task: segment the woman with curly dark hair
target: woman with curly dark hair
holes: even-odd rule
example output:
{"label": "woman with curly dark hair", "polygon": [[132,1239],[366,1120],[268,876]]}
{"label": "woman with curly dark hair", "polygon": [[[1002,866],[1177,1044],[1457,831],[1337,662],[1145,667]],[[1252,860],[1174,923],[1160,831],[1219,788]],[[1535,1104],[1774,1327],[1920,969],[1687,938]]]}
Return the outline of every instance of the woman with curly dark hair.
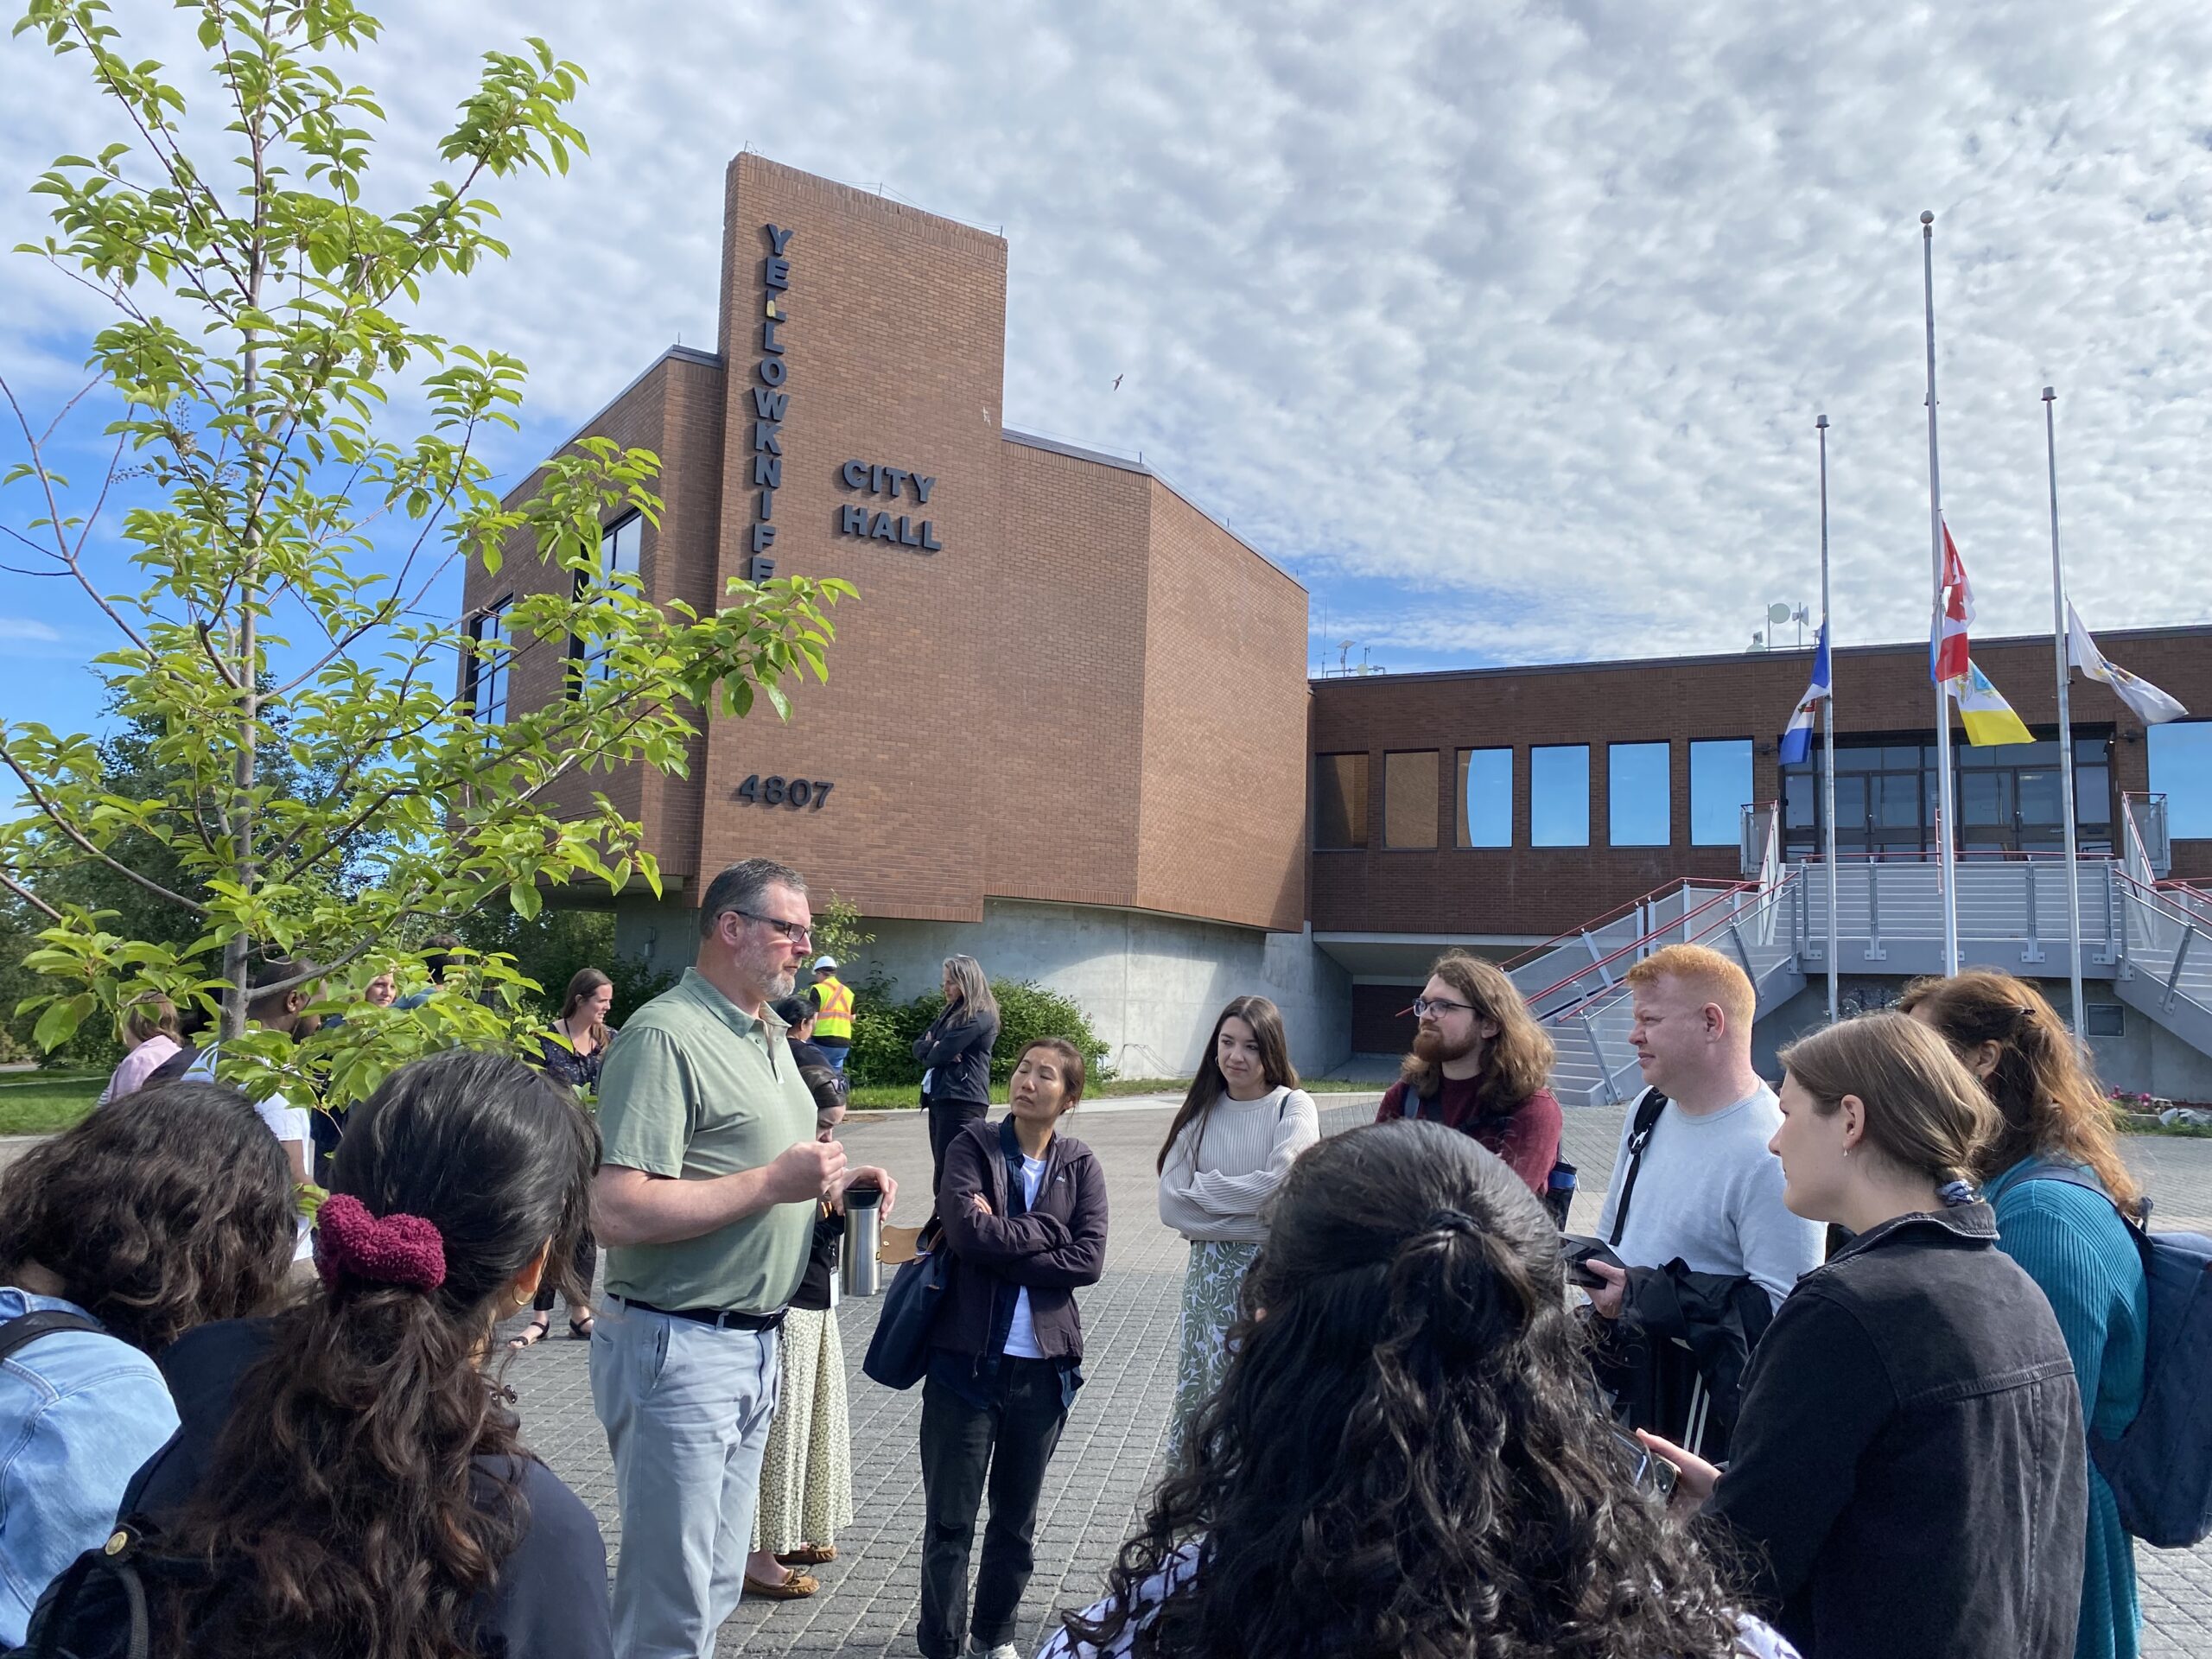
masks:
{"label": "woman with curly dark hair", "polygon": [[1250,1655],[1503,1659],[1703,1659],[1791,1652],[1767,1627],[1738,1613],[1711,1565],[1633,1483],[1630,1454],[1600,1409],[1567,1301],[1557,1234],[1532,1191],[1497,1157],[1438,1123],[1396,1121],[1320,1142],[1294,1163],[1277,1197],[1268,1237],[1245,1281],[1245,1307],[1221,1389],[1200,1414],[1141,1533],[1122,1548],[1105,1599],[1066,1624],[1044,1651],[1052,1659],[1130,1655],[1213,1659]]}
{"label": "woman with curly dark hair", "polygon": [[251,1105],[237,1090],[212,1084],[174,1083],[124,1095],[22,1157],[0,1179],[0,1341],[12,1349],[0,1372],[0,1648],[21,1645],[37,1596],[79,1554],[107,1538],[130,1477],[174,1432],[178,1418],[154,1358],[192,1325],[260,1311],[276,1297],[291,1258],[293,1195],[287,1160]]}
{"label": "woman with curly dark hair", "polygon": [[[156,1652],[222,1654],[227,1659],[461,1659],[496,1653],[543,1659],[605,1659],[611,1655],[604,1546],[591,1511],[522,1446],[501,1386],[484,1368],[498,1321],[527,1306],[546,1271],[564,1268],[585,1218],[599,1152],[596,1129],[565,1088],[505,1056],[454,1050],[399,1069],[352,1116],[316,1224],[317,1294],[272,1319],[207,1326],[172,1349],[165,1365],[182,1421],[179,1434],[136,1482],[130,1501],[153,1524]],[[58,1596],[52,1616],[63,1639],[102,1612]]]}

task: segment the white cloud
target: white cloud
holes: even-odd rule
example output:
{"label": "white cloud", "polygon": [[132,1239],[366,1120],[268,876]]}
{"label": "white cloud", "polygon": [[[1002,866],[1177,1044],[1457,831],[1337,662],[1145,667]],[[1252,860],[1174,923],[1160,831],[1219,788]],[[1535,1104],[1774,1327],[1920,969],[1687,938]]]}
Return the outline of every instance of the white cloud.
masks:
{"label": "white cloud", "polygon": [[[997,229],[1011,240],[1007,423],[1145,455],[1310,583],[1332,637],[1357,637],[1393,664],[1736,649],[1770,601],[1815,597],[1815,413],[1829,414],[1839,641],[1911,638],[1924,628],[1928,529],[1919,210],[1935,209],[1945,500],[1990,632],[2049,625],[2041,386],[2057,385],[2062,501],[2076,596],[2094,627],[2212,618],[2211,493],[2201,460],[2211,442],[2212,13],[2179,0],[2100,12],[2052,0],[1989,7],[1783,8],[1562,0],[1511,11],[1437,3],[1274,7],[683,7],[661,3],[565,8],[552,41],[593,76],[580,116],[594,152],[569,179],[501,187],[513,260],[474,279],[435,322],[532,363],[534,411],[554,427],[581,418],[672,339],[712,343],[723,166],[740,146]],[[537,8],[387,6],[387,38],[359,66],[416,156],[461,90],[475,53],[550,27]],[[73,60],[56,68],[22,37],[0,50],[14,96],[0,113],[0,242],[38,233],[37,202],[12,194],[55,150],[97,143]],[[0,271],[0,361],[59,385],[81,355],[82,303],[20,259]]]}
{"label": "white cloud", "polygon": [[42,644],[60,642],[61,634],[49,625],[35,620],[17,617],[0,616],[0,642]]}

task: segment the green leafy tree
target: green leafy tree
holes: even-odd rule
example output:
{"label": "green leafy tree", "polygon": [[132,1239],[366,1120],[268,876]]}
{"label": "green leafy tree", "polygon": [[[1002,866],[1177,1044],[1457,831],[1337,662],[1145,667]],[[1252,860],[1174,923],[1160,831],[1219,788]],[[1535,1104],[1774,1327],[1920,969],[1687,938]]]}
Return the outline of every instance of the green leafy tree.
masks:
{"label": "green leafy tree", "polygon": [[[37,182],[56,230],[30,251],[104,297],[115,315],[90,346],[91,384],[42,428],[0,377],[22,450],[3,479],[25,518],[4,527],[13,553],[71,582],[113,642],[95,664],[156,786],[132,790],[94,736],[0,721],[0,775],[29,805],[0,830],[0,886],[41,918],[35,1039],[48,1049],[143,988],[209,1013],[242,1079],[327,1077],[334,1100],[357,1098],[394,1062],[444,1042],[512,1040],[534,989],[499,955],[475,956],[448,992],[404,1021],[355,1007],[349,990],[408,942],[500,901],[529,918],[552,887],[659,885],[639,833],[588,776],[637,764],[678,772],[702,711],[787,710],[787,686],[824,673],[828,607],[852,589],[837,581],[734,584],[724,608],[659,607],[602,564],[600,524],[618,509],[657,516],[655,456],[591,437],[546,462],[528,499],[502,503],[480,452],[487,435],[518,425],[524,365],[426,332],[415,320],[426,296],[507,251],[493,236],[492,183],[530,168],[562,172],[585,142],[569,119],[584,75],[541,41],[490,54],[433,156],[404,157],[403,175],[433,175],[421,193],[394,196],[369,177],[380,109],[340,68],[380,30],[351,0],[184,0],[201,53],[189,90],[214,102],[227,156],[190,154],[187,77],[131,54],[99,0],[31,0],[16,29],[84,63],[118,137],[94,156],[62,156]],[[256,951],[307,960],[344,1021],[302,1046],[245,1023]],[[568,574],[515,601],[488,638],[426,616],[423,601],[459,568],[532,558]],[[477,719],[467,690],[532,651],[593,660],[551,702]],[[78,486],[57,468],[64,420],[105,411],[105,471]],[[95,568],[93,531],[115,501],[135,577]],[[87,865],[135,891],[130,909],[64,893],[69,871]],[[146,924],[147,904],[184,925]]]}
{"label": "green leafy tree", "polygon": [[875,936],[860,926],[861,918],[856,908],[831,892],[820,909],[813,912],[811,938],[815,955],[830,957],[841,964],[840,978],[849,980],[863,948],[874,943]]}

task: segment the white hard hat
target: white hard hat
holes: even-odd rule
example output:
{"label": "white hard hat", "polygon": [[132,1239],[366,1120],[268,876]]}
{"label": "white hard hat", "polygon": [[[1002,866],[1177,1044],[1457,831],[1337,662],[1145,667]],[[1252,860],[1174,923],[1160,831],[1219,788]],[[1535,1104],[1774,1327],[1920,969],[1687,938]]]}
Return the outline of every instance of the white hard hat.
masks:
{"label": "white hard hat", "polygon": [[834,957],[825,955],[817,958],[812,964],[813,972],[820,972],[836,969],[839,965]]}

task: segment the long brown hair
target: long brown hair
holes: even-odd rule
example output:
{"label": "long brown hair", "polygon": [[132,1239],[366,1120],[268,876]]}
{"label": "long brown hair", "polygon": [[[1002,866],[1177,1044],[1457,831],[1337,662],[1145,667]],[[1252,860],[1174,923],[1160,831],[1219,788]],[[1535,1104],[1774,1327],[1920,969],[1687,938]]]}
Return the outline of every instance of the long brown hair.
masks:
{"label": "long brown hair", "polygon": [[[567,1031],[567,1022],[576,1009],[601,988],[611,986],[613,982],[607,974],[594,968],[585,967],[574,975],[567,988],[559,1020],[564,1036]],[[590,1029],[590,1035],[595,1047],[603,1048],[608,1039],[608,1030],[604,1022],[595,1020]]]}
{"label": "long brown hair", "polygon": [[[1734,1591],[1721,1582],[1711,1555],[1637,1491],[1591,1382],[1585,1336],[1567,1309],[1559,1236],[1526,1184],[1469,1139],[1433,1122],[1389,1121],[1324,1140],[1294,1164],[1276,1198],[1275,1223],[1244,1281],[1226,1371],[1112,1567],[1101,1616],[1064,1616],[1070,1634],[1103,1651],[1124,1637],[1139,1659],[1228,1654],[1379,1656],[1728,1656],[1738,1652]],[[1154,1609],[1142,1586],[1187,1549],[1198,1561]]]}
{"label": "long brown hair", "polygon": [[1986,1181],[2032,1155],[2089,1166],[2115,1204],[2133,1212],[2139,1211],[2140,1190],[2119,1154],[2111,1108],[2092,1071],[2080,1058],[2075,1040],[2038,988],[1997,969],[1974,969],[1946,978],[1926,978],[1910,984],[1897,1007],[1906,1014],[1921,1010],[1968,1064],[1984,1042],[1999,1045],[1997,1065],[1984,1084],[2004,1122],[1979,1157],[1976,1179]]}
{"label": "long brown hair", "polygon": [[205,1475],[164,1538],[163,1547],[207,1569],[197,1581],[163,1592],[173,1649],[242,1659],[473,1659],[472,1599],[493,1586],[528,1522],[521,1486],[526,1459],[499,1383],[479,1363],[505,1299],[538,1259],[563,1279],[588,1213],[598,1131],[564,1088],[510,1057],[454,1049],[399,1069],[353,1114],[330,1172],[333,1193],[353,1196],[374,1216],[410,1215],[429,1220],[443,1241],[443,1281],[426,1291],[343,1274],[273,1320],[267,1351],[243,1372]]}
{"label": "long brown hair", "polygon": [[1972,1073],[1938,1033],[1901,1014],[1883,1011],[1839,1021],[1780,1050],[1778,1058],[1788,1072],[1812,1097],[1820,1116],[1834,1116],[1847,1095],[1858,1097],[1865,1111],[1864,1142],[1898,1171],[1924,1177],[1937,1185],[1973,1179],[1981,1149],[1997,1131],[1997,1112]]}
{"label": "long brown hair", "polygon": [[1249,995],[1232,998],[1217,1018],[1199,1065],[1182,1103],[1170,1124],[1157,1160],[1156,1172],[1163,1173],[1169,1152],[1179,1135],[1195,1122],[1200,1122],[1228,1088],[1217,1059],[1218,1041],[1226,1021],[1233,1017],[1243,1020],[1252,1030],[1259,1047],[1263,1075],[1268,1089],[1299,1087],[1300,1078],[1289,1058],[1283,1023],[1277,1006],[1263,996]]}
{"label": "long brown hair", "polygon": [[155,1085],[111,1102],[64,1132],[31,1148],[0,1178],[0,1273],[35,1262],[60,1280],[66,1297],[86,1309],[122,1341],[156,1355],[195,1325],[261,1313],[279,1299],[296,1238],[292,1181],[283,1153],[245,1096],[227,1085],[184,1079]]}
{"label": "long brown hair", "polygon": [[[1431,969],[1431,977],[1441,978],[1473,1007],[1473,1019],[1496,1023],[1499,1033],[1487,1043],[1477,1079],[1476,1108],[1485,1117],[1508,1115],[1548,1084],[1554,1054],[1554,1044],[1532,1016],[1518,989],[1503,969],[1493,963],[1459,950],[1440,956]],[[1440,1065],[1408,1052],[1402,1065],[1401,1078],[1411,1094],[1433,1100],[1441,1090],[1443,1077]]]}

